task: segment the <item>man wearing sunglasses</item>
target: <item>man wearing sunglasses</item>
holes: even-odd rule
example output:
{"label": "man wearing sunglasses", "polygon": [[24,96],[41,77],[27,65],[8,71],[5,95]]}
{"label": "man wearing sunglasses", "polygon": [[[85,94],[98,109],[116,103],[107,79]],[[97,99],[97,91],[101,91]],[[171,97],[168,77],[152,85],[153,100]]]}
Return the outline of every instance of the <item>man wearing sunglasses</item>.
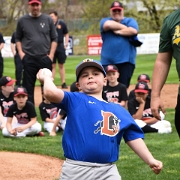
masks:
{"label": "man wearing sunglasses", "polygon": [[104,67],[104,69],[107,65],[112,64],[117,66],[118,70],[121,75],[118,80],[121,83],[125,84],[128,89],[130,82],[130,81],[134,71],[135,66],[136,54],[136,47],[131,43],[130,38],[132,37],[136,37],[138,33],[138,24],[135,19],[126,17],[124,17],[124,11],[123,4],[120,2],[116,1],[111,4],[110,11],[110,16],[112,17],[103,18],[100,22],[100,28],[101,36],[103,41],[101,55],[101,62]]}

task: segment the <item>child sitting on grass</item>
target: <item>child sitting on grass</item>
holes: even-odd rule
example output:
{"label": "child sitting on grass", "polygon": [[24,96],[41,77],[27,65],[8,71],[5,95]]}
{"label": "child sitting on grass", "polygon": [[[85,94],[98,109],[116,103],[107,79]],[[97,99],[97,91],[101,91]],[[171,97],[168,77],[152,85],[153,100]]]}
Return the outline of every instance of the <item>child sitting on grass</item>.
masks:
{"label": "child sitting on grass", "polygon": [[[7,113],[10,105],[11,106],[14,102],[14,97],[13,99],[14,95],[13,93],[14,91],[14,83],[17,81],[10,78],[12,77],[6,76],[4,76],[0,78],[0,89],[1,87],[0,96],[0,129],[4,129],[2,128],[6,127],[7,117]],[[15,117],[13,117],[12,123],[16,123],[17,121]]]}
{"label": "child sitting on grass", "polygon": [[[41,128],[42,128],[40,123],[38,123],[37,118],[37,117],[34,105],[30,102],[26,100],[28,100],[28,95],[26,89],[23,87],[17,87],[14,92],[14,99],[16,103],[10,106],[7,115],[7,123],[5,128],[3,128],[2,132],[3,136],[10,137],[24,137],[28,135],[31,136],[40,134]],[[15,116],[17,119],[17,123],[13,124],[12,123],[13,116]]]}
{"label": "child sitting on grass", "polygon": [[102,91],[103,87],[106,83],[106,74],[100,62],[92,59],[85,59],[76,67],[76,84],[80,92],[67,92],[57,88],[53,81],[52,74],[51,76],[48,69],[39,70],[37,77],[40,82],[44,84],[44,94],[49,101],[55,103],[67,113],[67,120],[62,141],[63,148],[66,159],[62,167],[60,179],[66,180],[75,179],[84,179],[89,180],[102,178],[100,180],[120,180],[121,177],[114,162],[116,162],[119,158],[119,151],[121,139],[124,138],[125,141],[134,152],[157,174],[159,174],[162,168],[162,162],[155,159],[148,149],[143,140],[144,134],[140,127],[135,122],[127,110],[118,104],[104,101],[102,97]]}

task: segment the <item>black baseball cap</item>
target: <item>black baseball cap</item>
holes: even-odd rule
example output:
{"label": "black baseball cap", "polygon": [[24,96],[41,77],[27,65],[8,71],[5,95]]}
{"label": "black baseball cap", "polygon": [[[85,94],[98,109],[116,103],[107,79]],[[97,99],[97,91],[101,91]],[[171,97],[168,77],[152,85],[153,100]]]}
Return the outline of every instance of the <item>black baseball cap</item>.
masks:
{"label": "black baseball cap", "polygon": [[115,1],[111,4],[110,9],[112,10],[117,9],[122,10],[123,8],[123,4],[122,3],[118,1]]}
{"label": "black baseball cap", "polygon": [[12,78],[8,76],[4,76],[0,78],[0,86],[10,86],[14,84],[15,81],[16,83],[16,80],[12,79],[10,79]]}
{"label": "black baseball cap", "polygon": [[73,82],[70,86],[70,91],[73,92],[79,92],[79,90],[76,86],[76,82]]}
{"label": "black baseball cap", "polygon": [[146,83],[150,82],[150,78],[149,75],[145,74],[140,74],[137,79],[138,82],[146,82]]}
{"label": "black baseball cap", "polygon": [[88,58],[86,59],[85,59],[80,63],[79,64],[76,68],[76,82],[78,82],[79,76],[82,70],[87,67],[95,67],[99,69],[104,75],[105,78],[106,74],[106,73],[102,65],[99,61]]}
{"label": "black baseball cap", "polygon": [[149,92],[149,88],[147,84],[148,83],[142,82],[138,82],[135,87],[135,88],[134,92],[138,92],[147,93]]}
{"label": "black baseball cap", "polygon": [[23,95],[28,96],[28,94],[26,88],[22,87],[18,87],[16,88],[15,88],[14,92],[14,96]]}
{"label": "black baseball cap", "polygon": [[109,72],[118,72],[118,70],[117,66],[113,65],[108,65],[108,67],[107,65],[105,69],[106,73]]}
{"label": "black baseball cap", "polygon": [[28,4],[34,4],[32,3],[42,4],[41,1],[42,0],[28,0]]}

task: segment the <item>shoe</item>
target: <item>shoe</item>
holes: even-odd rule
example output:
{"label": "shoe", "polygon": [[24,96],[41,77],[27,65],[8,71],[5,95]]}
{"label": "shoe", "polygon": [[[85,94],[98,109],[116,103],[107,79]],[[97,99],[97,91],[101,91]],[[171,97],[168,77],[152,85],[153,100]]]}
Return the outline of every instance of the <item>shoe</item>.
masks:
{"label": "shoe", "polygon": [[166,128],[162,128],[158,129],[158,133],[161,134],[167,134],[172,132],[172,128],[170,127]]}
{"label": "shoe", "polygon": [[67,83],[63,83],[62,85],[62,89],[67,89],[68,88],[66,84]]}
{"label": "shoe", "polygon": [[46,136],[43,134],[45,133],[41,131],[37,134],[40,136]]}

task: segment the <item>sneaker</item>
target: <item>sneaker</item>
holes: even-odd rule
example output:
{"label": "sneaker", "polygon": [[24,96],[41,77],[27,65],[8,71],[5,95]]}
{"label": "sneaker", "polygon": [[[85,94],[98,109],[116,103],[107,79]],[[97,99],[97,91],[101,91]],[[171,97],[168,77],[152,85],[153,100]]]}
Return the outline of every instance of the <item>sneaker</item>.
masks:
{"label": "sneaker", "polygon": [[67,83],[63,83],[62,85],[62,89],[67,89],[68,88],[66,84]]}
{"label": "sneaker", "polygon": [[39,136],[46,136],[43,134],[45,133],[41,131],[36,135]]}
{"label": "sneaker", "polygon": [[166,128],[162,128],[158,129],[158,133],[161,134],[167,134],[172,132],[172,128],[170,127]]}

